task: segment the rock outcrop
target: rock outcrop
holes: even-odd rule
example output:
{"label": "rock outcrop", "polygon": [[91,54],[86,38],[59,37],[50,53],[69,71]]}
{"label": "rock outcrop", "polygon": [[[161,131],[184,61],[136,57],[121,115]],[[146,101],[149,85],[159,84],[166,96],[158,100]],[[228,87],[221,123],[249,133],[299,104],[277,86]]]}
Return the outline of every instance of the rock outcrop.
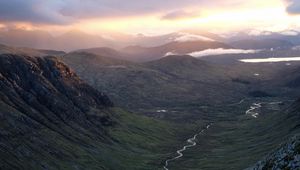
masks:
{"label": "rock outcrop", "polygon": [[269,155],[265,160],[261,161],[259,161],[254,167],[247,169],[250,170],[293,170],[300,169],[300,140],[299,136],[292,138],[290,141],[275,152]]}

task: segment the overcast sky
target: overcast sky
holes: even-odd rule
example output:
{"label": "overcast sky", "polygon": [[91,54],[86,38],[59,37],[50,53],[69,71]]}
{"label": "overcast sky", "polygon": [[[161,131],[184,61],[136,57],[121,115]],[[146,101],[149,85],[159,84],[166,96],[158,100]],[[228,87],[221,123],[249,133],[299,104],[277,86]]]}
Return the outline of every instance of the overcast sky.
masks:
{"label": "overcast sky", "polygon": [[300,0],[203,0],[104,0],[0,0],[0,27],[23,27],[29,29],[44,29],[49,31],[54,30],[80,29],[89,32],[94,32],[106,30],[135,33],[151,32],[156,33],[170,32],[180,29],[197,28],[228,31],[239,29],[261,29],[278,30],[292,27],[297,29],[300,25]]}

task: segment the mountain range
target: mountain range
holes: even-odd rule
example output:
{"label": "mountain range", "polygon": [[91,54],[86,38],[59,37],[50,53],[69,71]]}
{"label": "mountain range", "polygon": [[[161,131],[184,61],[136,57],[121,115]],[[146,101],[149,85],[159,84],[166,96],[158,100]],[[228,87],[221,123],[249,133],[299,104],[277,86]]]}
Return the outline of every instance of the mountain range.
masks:
{"label": "mountain range", "polygon": [[[204,31],[194,30],[184,30],[177,32],[161,35],[146,35],[140,34],[134,35],[118,33],[104,33],[101,35],[96,35],[77,30],[73,30],[57,35],[53,35],[45,31],[35,30],[13,29],[6,29],[8,30],[0,29],[0,43],[12,46],[33,48],[40,49],[46,49],[71,52],[75,50],[82,49],[100,47],[105,47],[114,48],[118,50],[124,48],[130,51],[139,47],[145,47],[145,48],[161,46],[171,43],[177,42],[198,41],[203,41],[210,42],[214,41],[218,42],[222,42],[232,47],[239,48],[253,49],[276,48],[285,48],[300,45],[299,36],[299,32],[292,30],[288,30],[280,32],[274,32],[251,30],[228,35],[220,35]],[[224,47],[224,44],[220,46]]]}

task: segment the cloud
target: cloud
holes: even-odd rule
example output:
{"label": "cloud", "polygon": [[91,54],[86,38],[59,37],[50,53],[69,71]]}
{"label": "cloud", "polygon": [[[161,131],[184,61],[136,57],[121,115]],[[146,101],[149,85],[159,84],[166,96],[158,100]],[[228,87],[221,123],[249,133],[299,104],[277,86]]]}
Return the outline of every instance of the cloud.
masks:
{"label": "cloud", "polygon": [[179,33],[179,37],[175,38],[174,41],[181,42],[196,41],[215,41],[212,39],[204,36],[191,34],[187,33]]}
{"label": "cloud", "polygon": [[184,12],[184,8],[196,5],[205,4],[209,3],[205,0],[184,0],[186,1],[178,0],[150,0],[152,1],[146,0],[128,0],[125,4],[123,0],[65,0],[61,0],[67,3],[60,11],[63,15],[77,18],[98,17],[112,17],[129,16],[146,14],[153,13],[161,13],[166,11],[166,9],[173,12],[166,14],[165,19],[169,19],[178,17],[183,16],[192,15],[192,13]]}
{"label": "cloud", "polygon": [[215,55],[230,54],[247,54],[256,53],[260,51],[258,50],[251,50],[235,49],[227,49],[220,48],[216,49],[209,49],[201,51],[189,53],[188,55],[190,55],[194,57],[198,57],[209,56]]}
{"label": "cloud", "polygon": [[[165,14],[160,19],[174,20],[184,18],[195,17],[200,14],[196,11],[189,11],[186,9],[195,9],[200,8],[208,10],[217,6],[222,6],[222,8],[236,8],[246,3],[244,0],[216,0],[212,1],[202,0],[148,0],[126,0],[128,1],[120,0],[0,0],[0,23],[11,22],[29,22],[35,24],[68,24],[77,22],[86,19],[120,17],[135,16],[151,14]],[[171,11],[168,13],[165,11]]]}
{"label": "cloud", "polygon": [[139,15],[154,13],[162,13],[166,11],[166,9],[173,12],[166,14],[165,19],[173,19],[192,15],[192,13],[184,12],[185,8],[197,5],[206,5],[212,3],[205,0],[163,0],[165,1],[157,0],[129,0],[125,2],[122,0],[0,0],[0,22],[25,22],[38,23],[61,24],[66,24],[74,22],[81,19],[111,17],[119,17]]}
{"label": "cloud", "polygon": [[26,22],[54,24],[66,24],[71,21],[68,17],[63,16],[59,13],[57,11],[61,4],[60,1],[56,0],[50,1],[51,2],[46,1],[34,0],[1,0],[0,3],[0,22]]}
{"label": "cloud", "polygon": [[173,11],[168,13],[161,17],[162,20],[176,20],[188,18],[194,18],[200,15],[198,14],[200,13],[192,12],[187,12],[183,10],[175,10],[177,11]]}
{"label": "cloud", "polygon": [[300,61],[300,57],[288,57],[286,58],[268,58],[252,59],[244,59],[240,60],[241,62],[252,63],[257,63],[272,62],[281,62],[296,61]]}
{"label": "cloud", "polygon": [[300,1],[298,0],[287,0],[288,4],[287,9],[286,7],[286,11],[290,14],[300,14]]}

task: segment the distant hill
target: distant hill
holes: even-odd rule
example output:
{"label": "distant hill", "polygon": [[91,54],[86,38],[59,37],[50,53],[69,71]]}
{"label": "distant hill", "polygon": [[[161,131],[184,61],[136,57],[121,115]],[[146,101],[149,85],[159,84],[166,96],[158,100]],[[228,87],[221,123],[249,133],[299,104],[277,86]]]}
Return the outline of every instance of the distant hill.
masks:
{"label": "distant hill", "polygon": [[52,35],[45,31],[39,31],[37,30],[33,31],[29,31],[21,29],[11,29],[6,31],[2,30],[0,32],[0,43],[10,45],[8,46],[25,47],[41,49],[55,49],[50,46],[54,43]]}
{"label": "distant hill", "polygon": [[74,51],[75,52],[84,52],[97,55],[102,56],[124,60],[126,60],[126,55],[114,49],[106,47],[100,47],[96,48],[82,49]]}
{"label": "distant hill", "polygon": [[224,42],[230,43],[231,42],[237,42],[247,40],[260,41],[273,40],[276,42],[280,41],[288,45],[288,44],[292,44],[296,46],[299,46],[300,44],[300,32],[296,30],[285,30],[277,32],[268,31],[250,30],[241,32],[233,33],[232,34],[227,36],[226,40]]}
{"label": "distant hill", "polygon": [[54,36],[48,33],[49,32],[34,30],[30,31],[19,29],[12,29],[14,30],[0,31],[0,43],[6,44],[12,46],[22,47],[26,47],[40,49],[46,49],[66,51],[70,51],[79,49],[83,48],[87,48],[103,46],[113,46],[110,40],[103,38],[104,37],[89,34],[76,30],[70,31],[58,36]]}
{"label": "distant hill", "polygon": [[0,54],[24,54],[34,56],[44,56],[51,55],[58,56],[66,54],[64,51],[46,50],[39,49],[35,49],[23,47],[16,47],[4,45],[0,44]]}
{"label": "distant hill", "polygon": [[107,47],[116,49],[120,49],[129,46],[141,46],[146,48],[151,47],[160,46],[180,40],[188,40],[192,39],[193,41],[198,40],[210,40],[219,41],[224,40],[215,34],[204,32],[187,31],[177,32],[161,35],[152,36],[140,34],[136,35],[130,35],[118,33],[103,33],[103,35],[97,35],[86,33],[82,31],[76,30],[71,30],[60,35],[52,35],[47,32],[43,31],[35,30],[13,29],[8,30],[0,30],[0,43],[10,45],[8,46],[25,47],[39,49],[47,49],[63,51],[68,51],[66,52],[74,51],[80,49],[85,49],[103,47]]}
{"label": "distant hill", "polygon": [[168,53],[180,55],[184,55],[192,52],[201,51],[206,49],[225,48],[232,48],[228,45],[220,42],[212,41],[188,41],[184,42],[171,42],[161,46],[152,47],[130,46],[123,49],[120,51],[128,55],[128,59],[134,61],[143,62],[150,61],[162,58],[163,57]]}
{"label": "distant hill", "polygon": [[[105,93],[115,101],[117,106],[124,106],[130,108],[164,107],[186,105],[202,102],[218,102],[226,100],[232,100],[231,97],[244,95],[242,91],[247,85],[231,82],[232,76],[239,76],[235,73],[232,75],[225,73],[226,67],[216,65],[212,65],[204,61],[188,56],[168,56],[158,60],[146,63],[138,64],[102,56],[85,53],[71,53],[61,58],[63,61],[72,68],[85,80],[95,88],[104,90]],[[238,92],[234,92],[234,87],[242,89]]]}
{"label": "distant hill", "polygon": [[294,46],[291,42],[285,40],[275,39],[262,39],[258,40],[252,39],[246,39],[244,40],[240,40],[231,42],[230,45],[231,45],[236,48],[241,49],[278,49],[286,49],[290,48]]}
{"label": "distant hill", "polygon": [[69,51],[86,48],[98,47],[109,46],[114,47],[114,43],[109,40],[97,35],[94,35],[82,32],[82,31],[73,30],[65,33],[59,36],[55,37],[54,38],[54,45],[53,43],[50,47],[54,49]]}

